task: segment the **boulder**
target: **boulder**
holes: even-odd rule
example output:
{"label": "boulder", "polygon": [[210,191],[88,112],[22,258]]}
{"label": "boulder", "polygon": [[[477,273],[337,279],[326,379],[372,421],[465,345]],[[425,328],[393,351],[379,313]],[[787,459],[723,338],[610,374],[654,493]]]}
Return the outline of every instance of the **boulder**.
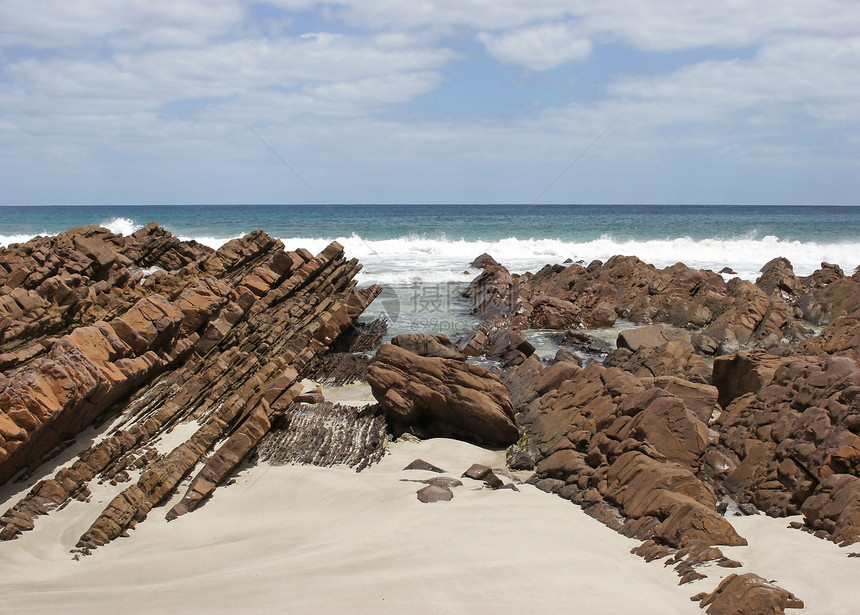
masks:
{"label": "boulder", "polygon": [[691,347],[691,336],[689,332],[682,329],[672,329],[657,325],[653,325],[645,327],[623,330],[617,335],[616,348],[625,348],[635,353],[637,351],[644,348],[658,348],[664,346],[667,342],[678,341],[686,347]]}
{"label": "boulder", "polygon": [[420,356],[393,345],[387,344],[380,347],[368,372],[368,381],[374,395],[391,422],[404,426],[440,423],[456,433],[490,444],[506,446],[516,441],[519,435],[509,394],[499,378],[482,367],[455,360]]}
{"label": "boulder", "polygon": [[708,615],[755,615],[764,614],[783,615],[786,609],[803,609],[805,604],[790,592],[753,573],[740,574],[731,574],[724,579],[712,593],[699,595],[695,599],[699,599],[701,608],[705,608]]}
{"label": "boulder", "polygon": [[456,347],[454,345],[445,334],[441,334],[433,335],[421,333],[413,334],[401,334],[392,338],[391,343],[394,345],[405,349],[420,356],[462,360],[466,358],[465,354]]}

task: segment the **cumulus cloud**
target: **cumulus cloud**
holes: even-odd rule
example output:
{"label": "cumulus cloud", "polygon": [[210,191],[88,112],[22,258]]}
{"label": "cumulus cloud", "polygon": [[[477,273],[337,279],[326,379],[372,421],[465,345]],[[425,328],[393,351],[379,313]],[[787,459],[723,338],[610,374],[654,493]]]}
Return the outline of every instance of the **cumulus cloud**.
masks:
{"label": "cumulus cloud", "polygon": [[[392,0],[123,0],[0,2],[0,183],[9,202],[69,201],[62,195],[76,191],[76,200],[134,200],[122,191],[134,188],[136,198],[161,201],[202,190],[196,199],[279,200],[278,181],[264,178],[278,163],[241,122],[248,121],[312,183],[330,186],[329,200],[450,200],[465,199],[530,200],[552,179],[616,118],[619,122],[579,165],[624,169],[633,176],[646,164],[654,187],[685,173],[671,165],[711,167],[740,160],[771,160],[787,166],[839,163],[845,169],[860,158],[860,4],[836,0],[770,0],[700,3],[683,0],[533,0],[416,0],[408,3]],[[596,174],[589,194],[624,200],[615,183]],[[557,82],[551,69],[568,64],[578,83]],[[530,69],[514,82],[494,62]],[[64,181],[31,181],[38,174],[55,174]],[[301,190],[283,199],[306,200]],[[181,181],[184,168],[196,181]]]}
{"label": "cumulus cloud", "polygon": [[477,37],[486,47],[490,55],[504,63],[522,66],[538,71],[548,70],[575,60],[585,59],[591,54],[592,46],[590,41],[578,35],[574,27],[565,23],[552,23],[533,27],[523,28],[498,35],[482,32]]}

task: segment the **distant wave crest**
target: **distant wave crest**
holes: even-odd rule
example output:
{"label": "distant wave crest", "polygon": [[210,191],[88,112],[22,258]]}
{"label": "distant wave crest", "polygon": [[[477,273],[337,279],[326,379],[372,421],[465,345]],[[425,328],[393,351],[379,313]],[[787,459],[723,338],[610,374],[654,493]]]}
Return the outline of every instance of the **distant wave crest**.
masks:
{"label": "distant wave crest", "polygon": [[[387,284],[427,284],[468,281],[476,274],[468,266],[479,254],[488,253],[515,273],[535,271],[546,264],[562,263],[568,259],[588,263],[596,259],[604,261],[616,254],[634,255],[646,262],[662,267],[682,262],[689,266],[717,271],[728,266],[744,279],[755,280],[763,264],[778,256],[788,257],[798,275],[808,275],[824,262],[839,264],[849,275],[860,262],[860,242],[822,243],[784,240],[772,235],[757,237],[754,232],[732,239],[695,239],[688,237],[649,240],[619,239],[609,234],[584,242],[510,237],[497,240],[480,241],[411,235],[391,239],[369,240],[355,234],[339,237],[281,237],[287,250],[305,248],[316,254],[334,239],[344,246],[348,256],[359,258],[364,267],[359,279]],[[142,227],[132,219],[119,217],[101,223],[112,231],[127,235]],[[223,237],[177,235],[184,240],[192,239],[216,249],[242,233]],[[0,244],[20,243],[33,237],[24,235],[0,235]]]}

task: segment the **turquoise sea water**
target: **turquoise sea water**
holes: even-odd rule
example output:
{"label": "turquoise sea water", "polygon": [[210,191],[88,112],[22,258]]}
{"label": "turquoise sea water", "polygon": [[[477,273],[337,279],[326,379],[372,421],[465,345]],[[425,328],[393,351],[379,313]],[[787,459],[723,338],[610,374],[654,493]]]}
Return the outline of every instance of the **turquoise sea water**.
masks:
{"label": "turquoise sea water", "polygon": [[[789,257],[799,275],[810,274],[823,261],[837,263],[849,274],[860,264],[860,207],[750,207],[718,206],[396,205],[198,206],[0,207],[0,245],[24,241],[38,234],[55,234],[77,225],[98,224],[125,235],[155,220],[182,239],[193,239],[215,248],[229,240],[259,228],[282,240],[288,249],[303,247],[317,253],[334,239],[345,245],[348,256],[359,258],[365,267],[359,277],[361,284],[381,283],[387,290],[369,309],[367,318],[384,314],[392,323],[391,334],[414,331],[444,332],[456,337],[476,324],[459,292],[478,272],[468,266],[477,255],[487,252],[514,272],[535,271],[548,262],[605,260],[616,254],[630,254],[661,267],[680,262],[717,271],[728,266],[744,279],[755,280],[762,265],[776,256]],[[533,342],[548,353],[555,352],[548,333],[531,332]]]}
{"label": "turquoise sea water", "polygon": [[55,234],[76,225],[99,224],[126,234],[155,219],[180,238],[192,238],[214,247],[259,227],[284,241],[288,248],[322,249],[327,242],[336,239],[365,264],[364,279],[400,284],[457,281],[473,258],[486,251],[515,271],[533,270],[548,262],[604,260],[615,254],[633,254],[660,267],[678,262],[719,270],[728,265],[744,278],[754,279],[760,266],[775,256],[789,257],[799,274],[808,274],[823,261],[836,262],[849,272],[860,263],[860,207],[810,207],[515,205],[217,205],[191,206],[80,206],[0,207],[0,245],[25,240],[37,234]]}

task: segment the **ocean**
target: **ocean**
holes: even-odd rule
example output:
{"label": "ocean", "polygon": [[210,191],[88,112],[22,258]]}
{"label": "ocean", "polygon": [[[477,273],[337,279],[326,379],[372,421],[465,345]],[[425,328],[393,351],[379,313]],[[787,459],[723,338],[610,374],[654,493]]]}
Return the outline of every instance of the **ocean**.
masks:
{"label": "ocean", "polygon": [[365,267],[358,278],[364,286],[376,281],[388,289],[369,312],[371,316],[381,312],[394,322],[393,331],[439,331],[457,335],[474,325],[458,292],[478,273],[468,267],[475,257],[487,252],[515,273],[533,271],[550,262],[605,260],[616,254],[632,254],[661,268],[681,261],[692,267],[720,270],[728,266],[744,279],[755,280],[762,265],[778,255],[790,259],[797,275],[808,275],[824,262],[837,263],[850,275],[860,263],[860,207],[774,206],[500,205],[317,205],[77,206],[0,206],[0,245],[24,241],[36,235],[55,234],[77,225],[97,224],[126,235],[154,220],[182,239],[194,239],[213,248],[258,228],[282,240],[288,249],[304,247],[315,253],[335,239],[344,245],[348,256],[359,258]]}

